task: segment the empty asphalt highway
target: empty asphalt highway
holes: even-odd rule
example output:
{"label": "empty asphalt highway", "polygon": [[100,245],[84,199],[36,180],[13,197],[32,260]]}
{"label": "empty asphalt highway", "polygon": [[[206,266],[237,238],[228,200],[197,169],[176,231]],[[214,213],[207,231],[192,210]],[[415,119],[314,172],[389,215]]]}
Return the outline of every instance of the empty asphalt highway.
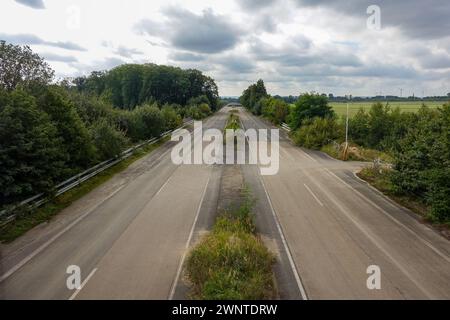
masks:
{"label": "empty asphalt highway", "polygon": [[[256,226],[265,244],[278,255],[275,271],[280,299],[450,299],[450,242],[422,222],[410,212],[394,203],[356,177],[353,173],[366,164],[358,162],[344,162],[333,159],[322,153],[298,148],[282,133],[280,137],[280,167],[277,175],[261,176],[258,165],[241,165],[242,175],[255,197]],[[168,142],[104,184],[68,207],[50,222],[37,227],[9,245],[1,245],[0,278],[0,299],[157,299],[186,298],[186,288],[182,283],[182,266],[188,250],[214,222],[223,165],[174,165],[171,160],[171,152],[174,142]],[[245,128],[269,129],[273,126],[240,108],[239,115]],[[77,290],[69,290],[66,285],[67,269],[71,264],[81,267],[82,287]],[[229,108],[225,108],[202,122],[204,129],[211,128],[223,129],[227,120]],[[381,272],[381,288],[370,290],[367,286],[369,266],[376,266]]]}
{"label": "empty asphalt highway", "polygon": [[[450,242],[420,221],[412,213],[389,200],[353,175],[363,164],[355,162],[343,162],[330,158],[322,153],[302,149],[294,146],[282,135],[280,146],[280,169],[278,174],[261,178],[279,221],[308,298],[313,299],[450,299]],[[241,109],[241,118],[246,129],[251,128],[274,128],[271,125]],[[369,275],[366,268],[374,265],[379,267],[381,272],[381,289],[368,290],[366,282]],[[264,198],[266,194],[262,193],[257,197]]]}
{"label": "empty asphalt highway", "polygon": [[[207,189],[215,189],[220,180],[213,176],[213,166],[201,165],[173,165],[170,152],[174,143],[169,142],[155,152],[135,163],[122,173],[81,199],[65,210],[53,221],[30,232],[10,245],[2,247],[0,299],[166,299],[170,297],[172,288],[179,273],[179,267],[186,250],[186,246],[203,202],[208,203],[209,199],[204,199],[206,194],[211,194]],[[83,286],[81,290],[69,290],[66,285],[67,269],[71,264],[81,267]],[[226,111],[221,111],[204,121],[203,128],[223,128],[227,118]]]}

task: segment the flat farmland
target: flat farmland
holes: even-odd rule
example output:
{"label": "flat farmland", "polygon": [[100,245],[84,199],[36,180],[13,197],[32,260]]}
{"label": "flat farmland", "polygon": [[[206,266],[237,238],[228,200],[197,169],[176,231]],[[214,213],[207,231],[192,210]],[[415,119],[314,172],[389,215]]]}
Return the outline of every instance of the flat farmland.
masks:
{"label": "flat farmland", "polygon": [[[441,106],[445,103],[442,101],[429,101],[421,102],[423,101],[400,102],[396,101],[392,101],[387,103],[393,108],[399,107],[402,111],[409,112],[416,112],[422,105],[424,103],[431,108],[436,108]],[[360,108],[365,109],[363,110],[369,111],[371,107],[375,102],[371,101],[367,102],[353,102],[349,104],[349,113],[351,117],[356,114]],[[330,104],[336,112],[338,116],[346,115],[346,103],[338,102],[330,102]],[[385,101],[380,102],[384,104],[387,102]]]}

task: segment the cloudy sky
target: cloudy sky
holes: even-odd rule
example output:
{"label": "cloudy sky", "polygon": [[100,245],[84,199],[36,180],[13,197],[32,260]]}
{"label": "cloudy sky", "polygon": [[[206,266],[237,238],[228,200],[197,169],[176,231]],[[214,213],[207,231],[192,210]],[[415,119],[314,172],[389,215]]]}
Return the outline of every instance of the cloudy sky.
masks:
{"label": "cloudy sky", "polygon": [[[74,76],[111,68],[124,63],[154,63],[196,68],[216,79],[221,95],[238,95],[251,83],[264,78],[270,94],[293,95],[312,90],[325,93],[362,95],[389,94],[399,95],[402,88],[404,95],[442,95],[450,92],[450,0],[232,0],[228,1],[196,0],[173,1],[169,0],[1,0],[0,39],[19,44],[27,44],[47,59],[59,77]],[[367,8],[375,3],[380,9],[379,20],[376,12]]]}

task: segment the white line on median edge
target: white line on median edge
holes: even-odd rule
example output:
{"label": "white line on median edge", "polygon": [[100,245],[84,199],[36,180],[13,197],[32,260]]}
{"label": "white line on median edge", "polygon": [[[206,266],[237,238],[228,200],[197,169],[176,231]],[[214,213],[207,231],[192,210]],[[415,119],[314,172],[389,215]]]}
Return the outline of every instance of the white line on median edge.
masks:
{"label": "white line on median edge", "polygon": [[189,236],[186,243],[184,252],[181,259],[176,275],[169,294],[169,300],[172,300],[174,296],[177,285],[179,280],[186,255],[190,245],[197,222],[201,209],[206,192],[211,176],[211,171],[209,176],[201,197],[196,214],[195,218],[190,231]]}
{"label": "white line on median edge", "polygon": [[41,252],[61,236],[72,228],[95,210],[101,205],[105,202],[111,198],[121,190],[126,185],[121,185],[118,189],[113,192],[107,197],[84,214],[71,223],[66,227],[50,239],[13,267],[10,269],[0,277],[0,283],[6,279],[23,266],[38,254]]}
{"label": "white line on median edge", "polygon": [[83,288],[89,280],[94,274],[96,272],[97,268],[94,268],[91,272],[83,282],[80,287],[75,291],[69,299],[70,300],[74,300],[79,293]]}
{"label": "white line on median edge", "polygon": [[[298,287],[303,300],[308,300],[308,298],[304,287],[302,283],[295,264],[286,240],[281,226],[279,222],[278,217],[273,207],[272,202],[265,185],[263,180],[261,176],[259,176],[262,185],[271,209],[272,214],[274,219],[287,256]],[[249,118],[256,124],[257,124],[255,120],[250,116]],[[245,125],[241,122],[244,129],[245,131]]]}
{"label": "white line on median edge", "polygon": [[302,283],[295,264],[288,246],[283,232],[276,213],[273,207],[272,202],[268,193],[265,185],[263,180],[260,175],[259,177],[261,182],[270,206],[271,210],[273,216],[278,230],[284,247],[293,273],[297,283],[299,289],[303,300],[308,300],[308,298],[306,292]]}

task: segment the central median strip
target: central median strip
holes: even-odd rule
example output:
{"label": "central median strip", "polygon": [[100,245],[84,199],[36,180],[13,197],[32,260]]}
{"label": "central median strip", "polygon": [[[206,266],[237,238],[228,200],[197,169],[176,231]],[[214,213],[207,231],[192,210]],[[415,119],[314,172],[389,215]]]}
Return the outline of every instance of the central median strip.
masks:
{"label": "central median strip", "polygon": [[276,298],[274,275],[272,269],[275,259],[272,253],[266,248],[256,232],[252,211],[253,202],[248,192],[243,191],[243,203],[237,208],[228,210],[219,215],[211,232],[202,239],[198,245],[194,247],[188,258],[186,266],[186,273],[191,286],[190,298],[195,299],[245,300],[252,299],[271,299]]}
{"label": "central median strip", "polygon": [[[265,299],[274,299],[278,296],[276,288],[273,267],[276,260],[274,255],[264,244],[257,232],[254,220],[254,200],[249,189],[245,186],[239,165],[228,165],[223,169],[217,209],[217,217],[211,231],[206,234],[197,244],[188,255],[185,267],[185,278],[190,289],[189,298],[194,299],[244,300]],[[236,130],[241,128],[240,119],[236,112],[231,112],[225,128]]]}

